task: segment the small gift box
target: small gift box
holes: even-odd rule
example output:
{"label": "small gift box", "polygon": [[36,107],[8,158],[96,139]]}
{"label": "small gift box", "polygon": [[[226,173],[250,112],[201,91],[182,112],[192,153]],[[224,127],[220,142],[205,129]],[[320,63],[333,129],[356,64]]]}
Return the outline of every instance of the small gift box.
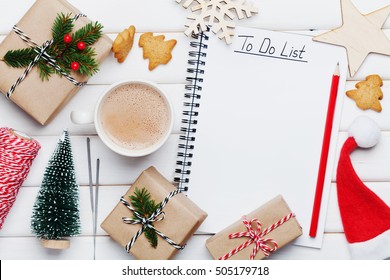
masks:
{"label": "small gift box", "polygon": [[[77,71],[71,71],[70,77],[74,79],[73,83],[63,75],[62,76],[52,73],[49,79],[43,81],[39,71],[37,71],[37,64],[41,62],[49,56],[42,48],[48,48],[50,44],[49,41],[53,38],[52,29],[56,17],[60,14],[76,16],[80,13],[77,9],[64,0],[37,0],[17,24],[14,29],[3,41],[0,46],[0,57],[4,60],[5,55],[9,51],[31,48],[35,48],[38,57],[40,51],[43,51],[40,57],[28,73],[25,72],[27,67],[14,68],[7,65],[4,61],[0,61],[0,91],[20,107],[37,121],[43,125],[50,121],[80,88],[80,85],[88,79],[87,75],[82,75]],[[103,35],[99,40],[91,45],[97,55],[93,57],[99,64],[109,53],[113,42],[107,36]],[[73,31],[78,30],[91,21],[83,15],[75,19]],[[54,67],[47,64],[46,70],[50,72],[54,72]]]}
{"label": "small gift box", "polygon": [[294,215],[289,208],[282,196],[278,196],[273,199],[244,217],[207,240],[205,245],[214,259],[226,260],[227,259],[235,260],[256,259],[262,259],[283,246],[297,238],[302,234],[302,230]]}
{"label": "small gift box", "polygon": [[[184,248],[185,244],[206,218],[207,214],[196,205],[183,193],[162,176],[154,167],[150,167],[141,174],[112,211],[103,222],[101,226],[108,234],[128,252],[135,256],[138,259],[171,259],[179,250]],[[153,213],[146,214],[148,208],[154,208]],[[150,203],[141,206],[148,199]],[[144,197],[141,199],[131,199],[135,197]]]}

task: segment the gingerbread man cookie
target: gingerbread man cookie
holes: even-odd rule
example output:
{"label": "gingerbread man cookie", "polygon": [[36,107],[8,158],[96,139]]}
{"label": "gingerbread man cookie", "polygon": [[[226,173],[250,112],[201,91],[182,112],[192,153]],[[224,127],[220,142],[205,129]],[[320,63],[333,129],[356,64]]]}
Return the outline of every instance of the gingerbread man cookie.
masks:
{"label": "gingerbread man cookie", "polygon": [[371,109],[377,112],[381,112],[382,108],[379,100],[382,100],[383,96],[383,91],[382,93],[381,86],[383,85],[383,81],[379,75],[373,74],[375,75],[370,75],[366,77],[365,81],[358,82],[355,86],[357,88],[346,92],[346,95],[354,100],[359,108],[363,110]]}

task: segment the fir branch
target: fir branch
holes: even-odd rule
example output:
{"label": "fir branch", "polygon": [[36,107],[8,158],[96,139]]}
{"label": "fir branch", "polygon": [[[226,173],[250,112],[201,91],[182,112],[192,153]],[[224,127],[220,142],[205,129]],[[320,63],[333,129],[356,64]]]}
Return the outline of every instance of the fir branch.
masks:
{"label": "fir branch", "polygon": [[37,65],[37,69],[39,72],[39,78],[40,76],[41,80],[45,80],[48,81],[50,76],[55,73],[55,69],[50,66],[47,62],[40,60]]}
{"label": "fir branch", "polygon": [[[135,211],[146,218],[149,218],[157,209],[160,205],[160,203],[156,204],[155,200],[152,200],[149,192],[144,188],[141,189],[135,188],[134,195],[129,196],[131,204]],[[146,237],[153,248],[157,248],[158,242],[157,235],[154,229],[150,228],[146,228],[144,232]],[[133,216],[134,219],[137,219],[137,216]]]}
{"label": "fir branch", "polygon": [[33,48],[24,48],[26,49],[12,50],[7,52],[3,58],[5,63],[9,66],[16,68],[26,68],[35,57],[37,55]]}
{"label": "fir branch", "polygon": [[147,227],[144,231],[145,236],[148,240],[150,244],[153,248],[157,248],[158,243],[158,239],[156,231],[154,229]]}
{"label": "fir branch", "polygon": [[99,69],[99,65],[95,59],[94,60],[94,56],[96,56],[95,50],[91,47],[87,47],[83,52],[81,52],[71,49],[69,49],[65,56],[61,57],[58,61],[58,62],[63,61],[63,63],[68,69],[73,61],[77,61],[80,65],[79,73],[83,75],[91,76],[97,73]]}
{"label": "fir branch", "polygon": [[89,46],[95,43],[102,35],[102,31],[103,27],[99,22],[95,22],[95,23],[90,22],[78,30],[73,34],[74,43],[76,44],[81,41],[82,41],[88,46]]}
{"label": "fir branch", "polygon": [[68,34],[68,33],[72,32],[74,25],[72,22],[71,13],[65,14],[62,13],[58,14],[54,22],[52,29],[53,43],[52,48],[56,49],[57,50],[61,50],[65,48],[66,44],[63,39],[64,35]]}

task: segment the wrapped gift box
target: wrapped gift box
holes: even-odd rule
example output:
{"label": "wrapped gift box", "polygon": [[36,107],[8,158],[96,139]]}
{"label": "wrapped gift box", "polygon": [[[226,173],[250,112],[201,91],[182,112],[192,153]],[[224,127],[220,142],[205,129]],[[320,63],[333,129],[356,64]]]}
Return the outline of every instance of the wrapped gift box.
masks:
{"label": "wrapped gift box", "polygon": [[[162,220],[152,224],[158,230],[178,244],[184,245],[207,217],[207,214],[196,205],[183,193],[179,193],[171,198],[163,209],[166,217]],[[123,250],[129,242],[141,227],[140,223],[132,225],[123,222],[122,217],[133,218],[133,213],[120,201],[103,222],[101,226],[114,240],[122,246]],[[123,197],[126,201],[130,203],[129,196],[133,194],[136,188],[140,189],[144,188],[151,194],[151,198],[157,203],[161,203],[169,193],[177,188],[167,180],[153,167],[149,167],[140,175]],[[157,248],[153,248],[143,233],[138,238],[129,252],[138,259],[170,259],[179,251],[159,236]]]}
{"label": "wrapped gift box", "polygon": [[[50,121],[80,88],[74,85],[64,77],[62,78],[55,74],[51,75],[48,81],[42,81],[37,70],[33,68],[25,79],[17,86],[10,99],[41,124],[44,125]],[[37,0],[28,11],[16,25],[35,42],[39,45],[48,40],[52,39],[51,29],[54,21],[58,13],[72,13],[72,16],[80,12],[77,9],[64,0]],[[5,94],[26,69],[23,68],[14,68],[10,67],[3,62],[0,62],[0,91]],[[4,39],[0,46],[0,57],[3,57],[7,51],[26,48],[30,47],[13,31]],[[108,37],[104,35],[92,46],[96,52],[95,60],[101,62],[110,52],[112,41]],[[74,31],[78,29],[91,21],[87,17],[82,17],[75,21]],[[72,72],[72,76],[79,82],[87,81],[88,77]]]}
{"label": "wrapped gift box", "polygon": [[[243,220],[239,220],[207,240],[206,242],[206,246],[214,259],[219,259],[246,242],[251,238],[248,237],[229,238],[229,235],[240,232],[247,232],[248,230],[244,225]],[[284,200],[282,196],[278,196],[267,203],[247,215],[246,218],[249,221],[256,218],[261,224],[261,231],[282,220],[292,212]],[[265,239],[271,239],[277,242],[278,248],[279,249],[301,235],[302,231],[301,227],[295,217],[293,216],[285,222],[262,237]],[[229,257],[228,260],[244,260],[249,259],[255,243],[252,244]],[[254,259],[262,259],[266,256],[261,249],[257,253]],[[255,223],[252,223],[253,230],[257,229]],[[266,243],[269,247],[273,248],[272,243]]]}

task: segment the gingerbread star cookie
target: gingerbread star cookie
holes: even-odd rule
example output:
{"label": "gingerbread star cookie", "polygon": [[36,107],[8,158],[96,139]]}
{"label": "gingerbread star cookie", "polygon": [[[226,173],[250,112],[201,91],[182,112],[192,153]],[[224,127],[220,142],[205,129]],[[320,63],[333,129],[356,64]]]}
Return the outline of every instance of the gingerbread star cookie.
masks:
{"label": "gingerbread star cookie", "polygon": [[117,58],[117,61],[120,63],[124,62],[129,53],[132,48],[134,40],[135,31],[135,27],[133,25],[126,29],[120,33],[118,35],[114,41],[112,48],[112,50],[114,53],[115,58]]}
{"label": "gingerbread star cookie", "polygon": [[165,35],[153,36],[153,32],[148,32],[141,35],[139,42],[139,47],[143,48],[143,59],[149,59],[149,69],[150,71],[154,69],[161,64],[166,64],[170,61],[172,57],[171,53],[177,42],[177,41],[173,39],[171,40],[165,41]]}
{"label": "gingerbread star cookie", "polygon": [[383,96],[383,91],[382,93],[381,86],[383,85],[383,81],[379,75],[368,75],[364,81],[359,82],[355,85],[356,89],[350,90],[346,92],[346,95],[354,100],[359,108],[363,110],[371,109],[377,112],[381,112],[382,108],[379,100],[382,100]]}

